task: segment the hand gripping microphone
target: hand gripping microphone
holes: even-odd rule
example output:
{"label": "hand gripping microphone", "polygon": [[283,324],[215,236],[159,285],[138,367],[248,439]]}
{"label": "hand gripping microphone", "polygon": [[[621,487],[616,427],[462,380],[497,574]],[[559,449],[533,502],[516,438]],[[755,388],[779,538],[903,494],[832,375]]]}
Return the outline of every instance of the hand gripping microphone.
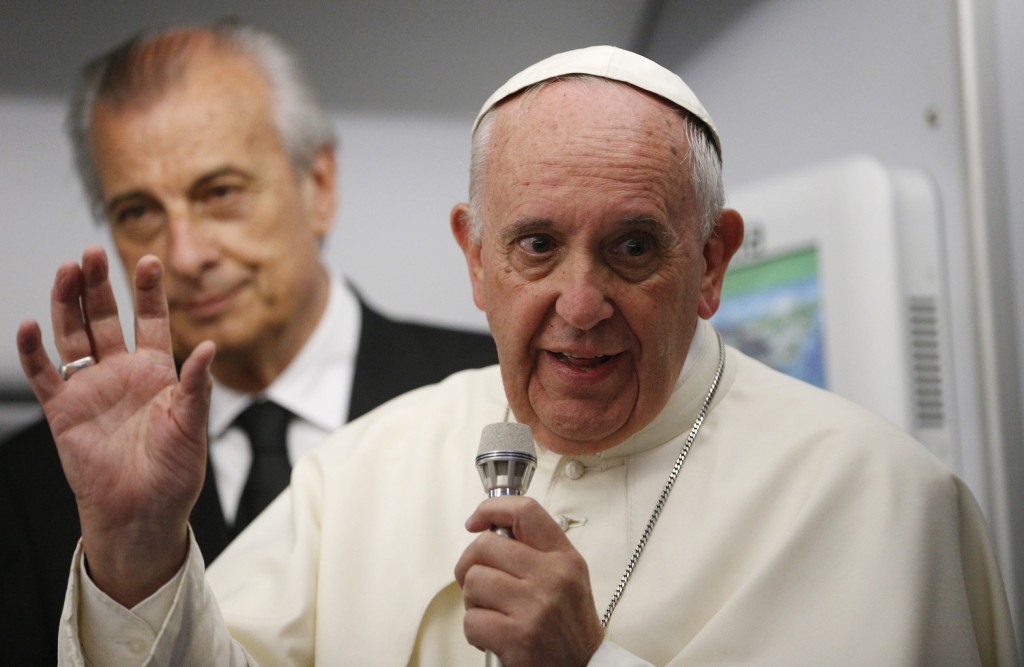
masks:
{"label": "hand gripping microphone", "polygon": [[[528,426],[523,424],[502,422],[486,425],[482,431],[479,449],[475,461],[485,491],[489,497],[516,495],[522,495],[527,491],[535,470],[537,461],[531,430]],[[502,667],[502,663],[489,649],[485,654],[485,667]],[[493,531],[501,535],[513,538],[511,528],[501,527],[492,527]]]}

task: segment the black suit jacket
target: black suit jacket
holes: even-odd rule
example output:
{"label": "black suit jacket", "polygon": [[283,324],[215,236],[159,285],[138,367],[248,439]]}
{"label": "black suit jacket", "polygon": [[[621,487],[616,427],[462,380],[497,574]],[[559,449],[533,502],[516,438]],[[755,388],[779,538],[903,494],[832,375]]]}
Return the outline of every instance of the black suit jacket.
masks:
{"label": "black suit jacket", "polygon": [[[52,665],[56,663],[57,629],[70,569],[71,558],[81,533],[74,497],[63,473],[52,436],[45,420],[38,421],[0,445],[0,665]],[[393,397],[417,387],[436,382],[455,371],[497,363],[494,341],[488,335],[393,321],[362,305],[362,321],[348,419],[354,419]],[[207,562],[211,562],[232,539],[222,513],[213,474],[209,474],[191,516],[191,526]]]}

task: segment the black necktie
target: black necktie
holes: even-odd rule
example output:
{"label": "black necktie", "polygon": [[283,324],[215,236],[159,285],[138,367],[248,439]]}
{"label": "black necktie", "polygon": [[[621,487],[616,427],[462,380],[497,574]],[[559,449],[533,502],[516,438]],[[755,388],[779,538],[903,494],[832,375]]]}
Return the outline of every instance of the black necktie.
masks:
{"label": "black necktie", "polygon": [[252,463],[239,505],[233,530],[236,535],[264,509],[289,484],[290,470],[286,442],[287,428],[292,415],[288,410],[270,401],[262,400],[252,404],[236,418],[235,423],[247,433],[252,447]]}

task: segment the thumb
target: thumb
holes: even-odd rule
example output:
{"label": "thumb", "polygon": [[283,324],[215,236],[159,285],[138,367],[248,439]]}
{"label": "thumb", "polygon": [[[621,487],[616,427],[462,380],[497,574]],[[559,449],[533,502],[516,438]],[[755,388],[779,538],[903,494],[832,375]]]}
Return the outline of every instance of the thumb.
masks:
{"label": "thumb", "polygon": [[193,434],[204,432],[208,415],[212,380],[210,370],[216,349],[215,344],[211,341],[204,341],[197,346],[182,365],[180,375],[180,381],[174,396],[172,407],[175,417],[186,433]]}

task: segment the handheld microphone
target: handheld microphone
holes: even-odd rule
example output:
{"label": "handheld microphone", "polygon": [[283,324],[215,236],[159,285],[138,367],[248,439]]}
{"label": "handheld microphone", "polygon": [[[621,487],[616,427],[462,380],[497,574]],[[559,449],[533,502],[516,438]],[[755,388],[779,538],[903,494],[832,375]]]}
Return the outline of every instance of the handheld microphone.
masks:
{"label": "handheld microphone", "polygon": [[[537,460],[531,429],[525,424],[503,422],[488,424],[482,431],[479,449],[475,461],[485,491],[489,497],[516,495],[522,495],[527,491],[536,468]],[[485,653],[485,667],[502,667],[502,662],[488,649]],[[492,531],[509,538],[513,537],[511,529],[506,527],[493,527]]]}
{"label": "handheld microphone", "polygon": [[525,424],[502,422],[486,425],[482,431],[479,449],[475,461],[485,491],[489,497],[512,495],[522,495],[527,491],[536,467],[537,460],[531,429]]}

